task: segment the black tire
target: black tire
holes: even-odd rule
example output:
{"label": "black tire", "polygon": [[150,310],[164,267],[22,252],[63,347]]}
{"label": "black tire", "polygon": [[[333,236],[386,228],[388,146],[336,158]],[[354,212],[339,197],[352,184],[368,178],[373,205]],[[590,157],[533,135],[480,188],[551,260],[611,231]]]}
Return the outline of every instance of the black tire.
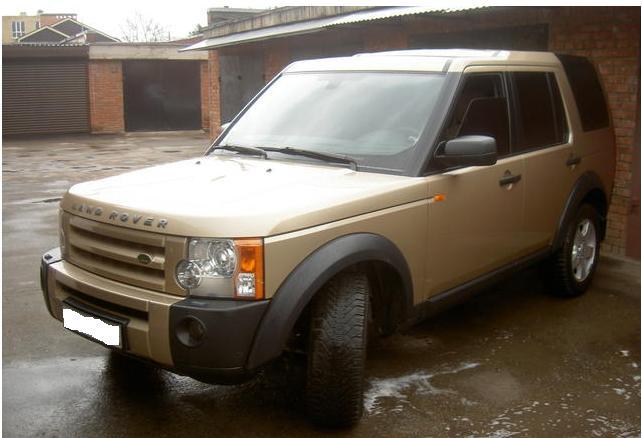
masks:
{"label": "black tire", "polygon": [[[552,255],[549,265],[552,293],[561,297],[575,297],[584,293],[590,285],[595,273],[599,258],[601,229],[600,230],[601,222],[599,216],[595,208],[589,204],[582,204],[571,221],[563,232],[563,239],[560,249]],[[586,220],[590,221],[594,229],[596,235],[594,253],[594,260],[585,278],[578,279],[572,262],[574,241],[578,226]]]}
{"label": "black tire", "polygon": [[367,327],[369,307],[369,286],[366,274],[355,272],[346,272],[338,275],[328,282],[313,300],[311,310],[306,387],[306,407],[310,420],[319,425],[330,427],[343,427],[355,424],[361,418],[363,407],[364,369],[365,365],[367,340]]}

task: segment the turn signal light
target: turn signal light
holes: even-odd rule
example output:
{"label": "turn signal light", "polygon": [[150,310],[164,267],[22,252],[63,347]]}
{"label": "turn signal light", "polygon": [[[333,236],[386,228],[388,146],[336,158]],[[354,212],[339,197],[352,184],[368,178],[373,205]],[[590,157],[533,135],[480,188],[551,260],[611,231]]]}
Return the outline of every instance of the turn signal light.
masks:
{"label": "turn signal light", "polygon": [[235,297],[242,299],[264,299],[264,264],[263,243],[261,239],[240,239],[235,241],[236,246],[239,254],[239,270],[235,280]]}

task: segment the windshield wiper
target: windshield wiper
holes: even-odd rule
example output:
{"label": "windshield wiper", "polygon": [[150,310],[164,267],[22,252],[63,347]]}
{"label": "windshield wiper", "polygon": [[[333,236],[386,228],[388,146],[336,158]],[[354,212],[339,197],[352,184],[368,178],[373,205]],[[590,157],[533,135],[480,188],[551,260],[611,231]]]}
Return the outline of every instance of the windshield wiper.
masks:
{"label": "windshield wiper", "polygon": [[358,170],[357,162],[353,158],[343,155],[339,155],[330,153],[313,151],[309,150],[287,147],[280,148],[276,147],[261,147],[260,149],[264,151],[275,152],[292,155],[297,155],[329,162],[334,162],[338,163],[349,164],[352,170]]}
{"label": "windshield wiper", "polygon": [[246,146],[226,144],[224,145],[219,145],[215,146],[212,150],[213,151],[218,149],[231,151],[236,152],[242,154],[250,155],[259,156],[267,160],[267,155],[266,151],[262,148]]}

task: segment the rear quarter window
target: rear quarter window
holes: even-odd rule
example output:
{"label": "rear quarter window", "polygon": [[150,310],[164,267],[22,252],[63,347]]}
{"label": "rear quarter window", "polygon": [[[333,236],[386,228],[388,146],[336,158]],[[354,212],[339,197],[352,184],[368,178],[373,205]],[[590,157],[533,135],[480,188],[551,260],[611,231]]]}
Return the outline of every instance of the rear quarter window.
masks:
{"label": "rear quarter window", "polygon": [[579,113],[583,130],[590,131],[605,128],[609,126],[609,117],[607,105],[597,72],[589,60],[583,57],[567,55],[557,55],[560,60],[568,78],[576,103]]}
{"label": "rear quarter window", "polygon": [[567,125],[558,87],[553,73],[547,72],[511,72],[513,96],[514,118],[513,122],[514,136],[511,152],[516,153],[567,142]]}

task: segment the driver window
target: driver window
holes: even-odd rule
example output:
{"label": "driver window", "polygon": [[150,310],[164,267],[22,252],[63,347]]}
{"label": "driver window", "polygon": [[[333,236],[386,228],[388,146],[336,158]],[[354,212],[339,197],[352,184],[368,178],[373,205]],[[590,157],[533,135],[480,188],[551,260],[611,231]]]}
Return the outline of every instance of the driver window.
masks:
{"label": "driver window", "polygon": [[[449,121],[441,137],[441,141],[447,141],[459,136],[475,134],[490,135],[496,139],[498,156],[503,156],[509,154],[507,108],[502,83],[502,76],[498,74],[471,74],[465,77],[464,85],[455,101]],[[493,110],[486,112],[484,117],[480,112],[482,106]]]}

